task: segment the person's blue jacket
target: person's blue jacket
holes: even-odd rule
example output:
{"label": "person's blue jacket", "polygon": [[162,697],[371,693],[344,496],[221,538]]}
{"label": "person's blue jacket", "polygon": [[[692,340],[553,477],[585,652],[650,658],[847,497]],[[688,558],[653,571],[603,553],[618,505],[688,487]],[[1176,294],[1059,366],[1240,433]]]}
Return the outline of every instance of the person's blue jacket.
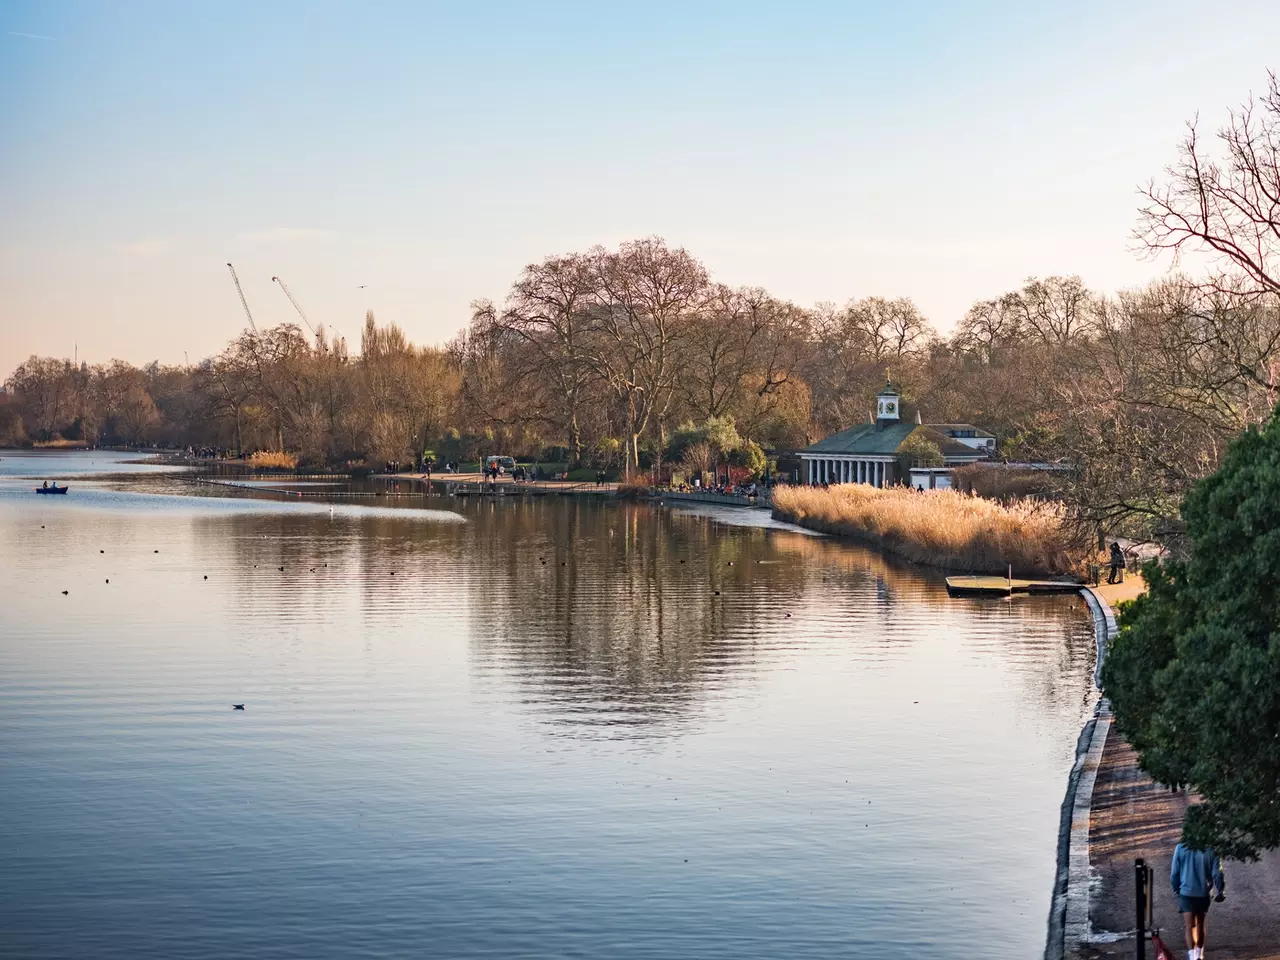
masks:
{"label": "person's blue jacket", "polygon": [[1215,885],[1220,893],[1225,892],[1225,881],[1220,860],[1212,850],[1193,850],[1180,843],[1175,847],[1171,865],[1170,880],[1175,896],[1196,897],[1208,897]]}

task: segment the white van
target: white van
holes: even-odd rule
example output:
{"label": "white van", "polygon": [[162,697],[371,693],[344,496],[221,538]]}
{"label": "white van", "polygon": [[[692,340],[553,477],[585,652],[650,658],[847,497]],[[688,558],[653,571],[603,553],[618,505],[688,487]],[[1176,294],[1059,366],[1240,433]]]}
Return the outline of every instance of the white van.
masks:
{"label": "white van", "polygon": [[511,456],[489,456],[485,458],[484,467],[486,471],[491,470],[495,467],[499,467],[503,473],[509,474],[516,468],[516,461]]}

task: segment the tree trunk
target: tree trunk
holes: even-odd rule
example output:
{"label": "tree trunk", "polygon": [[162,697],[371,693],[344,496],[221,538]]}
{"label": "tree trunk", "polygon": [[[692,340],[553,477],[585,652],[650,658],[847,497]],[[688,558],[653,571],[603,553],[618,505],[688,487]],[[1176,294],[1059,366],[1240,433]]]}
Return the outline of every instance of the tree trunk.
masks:
{"label": "tree trunk", "polygon": [[582,461],[582,442],[580,429],[575,411],[570,415],[569,430],[571,468],[578,467]]}

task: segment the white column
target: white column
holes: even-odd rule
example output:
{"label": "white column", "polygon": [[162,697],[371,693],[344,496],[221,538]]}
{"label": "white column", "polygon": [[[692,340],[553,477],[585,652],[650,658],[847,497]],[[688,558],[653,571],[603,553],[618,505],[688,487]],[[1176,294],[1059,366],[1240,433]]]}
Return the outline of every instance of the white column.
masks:
{"label": "white column", "polygon": [[881,486],[881,475],[880,473],[881,465],[878,461],[874,463],[874,484],[877,488]]}

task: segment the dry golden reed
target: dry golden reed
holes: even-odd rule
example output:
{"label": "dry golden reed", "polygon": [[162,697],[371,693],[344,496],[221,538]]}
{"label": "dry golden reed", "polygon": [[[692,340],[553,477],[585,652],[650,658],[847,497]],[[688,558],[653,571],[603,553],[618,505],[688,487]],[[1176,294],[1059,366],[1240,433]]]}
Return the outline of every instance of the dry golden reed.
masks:
{"label": "dry golden reed", "polygon": [[272,468],[295,469],[298,461],[297,455],[285,452],[273,451],[256,451],[248,457],[247,462],[249,466],[256,468]]}
{"label": "dry golden reed", "polygon": [[856,483],[826,487],[777,487],[773,495],[773,515],[779,519],[820,531],[854,538],[921,564],[976,573],[1005,574],[1011,563],[1015,578],[1073,573],[1074,567],[1059,507],[1040,501],[1020,501],[1008,506],[945,489],[919,493],[904,489],[880,489]]}

